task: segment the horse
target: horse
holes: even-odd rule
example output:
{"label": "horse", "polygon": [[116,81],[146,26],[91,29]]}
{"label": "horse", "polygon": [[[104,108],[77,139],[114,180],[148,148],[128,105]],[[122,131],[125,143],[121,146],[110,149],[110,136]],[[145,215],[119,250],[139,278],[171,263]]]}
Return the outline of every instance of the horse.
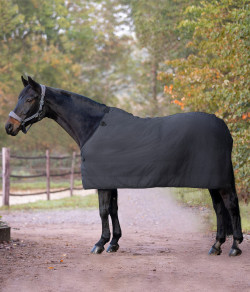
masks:
{"label": "horse", "polygon": [[[106,106],[79,94],[39,84],[29,76],[27,80],[21,76],[24,88],[19,95],[17,104],[14,110],[10,112],[5,128],[8,135],[16,136],[20,130],[26,134],[32,125],[46,117],[54,120],[75,140],[81,151],[82,162],[81,167],[83,187],[87,189],[93,188],[98,189],[99,211],[102,224],[102,231],[100,240],[92,248],[91,253],[100,254],[105,250],[104,245],[110,241],[106,252],[111,253],[115,252],[120,248],[118,242],[122,235],[118,214],[117,189],[123,188],[181,187],[207,188],[210,193],[217,219],[217,230],[215,242],[209,251],[209,255],[220,255],[222,251],[221,246],[225,241],[227,235],[233,234],[233,243],[228,256],[239,256],[242,252],[239,247],[243,239],[239,206],[236,190],[231,156],[233,141],[225,122],[214,115],[203,113],[182,113],[164,117],[148,118],[139,118],[120,109]],[[109,215],[111,219],[113,229],[112,240],[109,225]]]}

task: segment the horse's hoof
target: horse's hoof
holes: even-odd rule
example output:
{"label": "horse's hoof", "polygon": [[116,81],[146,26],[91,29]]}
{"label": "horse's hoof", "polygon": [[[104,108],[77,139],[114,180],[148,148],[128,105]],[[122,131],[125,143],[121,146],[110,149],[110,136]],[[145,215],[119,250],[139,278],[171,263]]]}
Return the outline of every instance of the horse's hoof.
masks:
{"label": "horse's hoof", "polygon": [[98,246],[95,245],[92,249],[91,252],[93,254],[100,254],[104,251],[104,247]]}
{"label": "horse's hoof", "polygon": [[238,248],[231,248],[230,252],[229,253],[230,258],[232,256],[238,256],[242,254],[242,251]]}
{"label": "horse's hoof", "polygon": [[217,248],[214,246],[212,246],[208,253],[210,255],[220,255],[222,252],[221,248]]}
{"label": "horse's hoof", "polygon": [[119,245],[118,244],[114,245],[111,245],[111,243],[108,247],[106,252],[110,253],[117,252],[119,248]]}

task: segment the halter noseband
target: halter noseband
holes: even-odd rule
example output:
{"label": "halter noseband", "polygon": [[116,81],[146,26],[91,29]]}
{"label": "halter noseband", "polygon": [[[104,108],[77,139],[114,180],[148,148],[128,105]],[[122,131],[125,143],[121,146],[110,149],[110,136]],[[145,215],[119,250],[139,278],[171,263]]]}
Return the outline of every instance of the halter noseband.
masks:
{"label": "halter noseband", "polygon": [[8,115],[21,123],[21,129],[24,134],[26,134],[32,125],[32,122],[30,125],[26,130],[25,123],[35,118],[38,118],[38,121],[41,120],[41,114],[43,109],[45,93],[46,89],[46,86],[41,84],[40,83],[41,89],[41,94],[40,105],[38,111],[33,115],[25,119],[24,120],[17,115],[14,111],[11,111]]}

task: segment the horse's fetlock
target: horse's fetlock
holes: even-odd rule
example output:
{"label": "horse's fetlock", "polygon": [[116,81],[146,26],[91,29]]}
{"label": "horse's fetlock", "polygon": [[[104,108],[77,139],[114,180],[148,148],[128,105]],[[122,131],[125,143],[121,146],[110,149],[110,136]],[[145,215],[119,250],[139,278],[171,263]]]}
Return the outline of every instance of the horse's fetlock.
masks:
{"label": "horse's fetlock", "polygon": [[226,240],[226,238],[224,237],[222,238],[216,237],[216,241],[220,243],[220,245],[224,243]]}
{"label": "horse's fetlock", "polygon": [[113,238],[118,239],[120,239],[122,235],[122,233],[113,233]]}
{"label": "horse's fetlock", "polygon": [[234,243],[237,247],[239,243],[240,244],[241,244],[243,240],[243,236],[239,236],[241,237],[232,237],[234,238],[233,245]]}
{"label": "horse's fetlock", "polygon": [[109,242],[111,235],[112,234],[105,234],[105,238],[104,236],[101,236],[101,240],[100,240],[103,244],[107,244],[105,243]]}
{"label": "horse's fetlock", "polygon": [[110,237],[109,235],[105,235],[105,237],[102,235],[100,239],[95,245],[100,247],[104,247],[104,246],[108,241],[109,243]]}

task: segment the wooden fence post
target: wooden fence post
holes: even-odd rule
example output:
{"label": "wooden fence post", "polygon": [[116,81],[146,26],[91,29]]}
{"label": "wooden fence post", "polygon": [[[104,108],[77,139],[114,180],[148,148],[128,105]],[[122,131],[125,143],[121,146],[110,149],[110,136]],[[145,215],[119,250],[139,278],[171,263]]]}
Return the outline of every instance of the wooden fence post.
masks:
{"label": "wooden fence post", "polygon": [[50,200],[50,154],[49,150],[46,150],[46,178],[47,194],[47,200]]}
{"label": "wooden fence post", "polygon": [[9,202],[10,184],[10,149],[5,147],[3,147],[2,150],[2,204],[5,206],[9,206]]}
{"label": "wooden fence post", "polygon": [[76,152],[74,151],[72,155],[72,160],[71,169],[70,184],[70,194],[71,198],[73,196],[74,182],[74,172],[75,164]]}

